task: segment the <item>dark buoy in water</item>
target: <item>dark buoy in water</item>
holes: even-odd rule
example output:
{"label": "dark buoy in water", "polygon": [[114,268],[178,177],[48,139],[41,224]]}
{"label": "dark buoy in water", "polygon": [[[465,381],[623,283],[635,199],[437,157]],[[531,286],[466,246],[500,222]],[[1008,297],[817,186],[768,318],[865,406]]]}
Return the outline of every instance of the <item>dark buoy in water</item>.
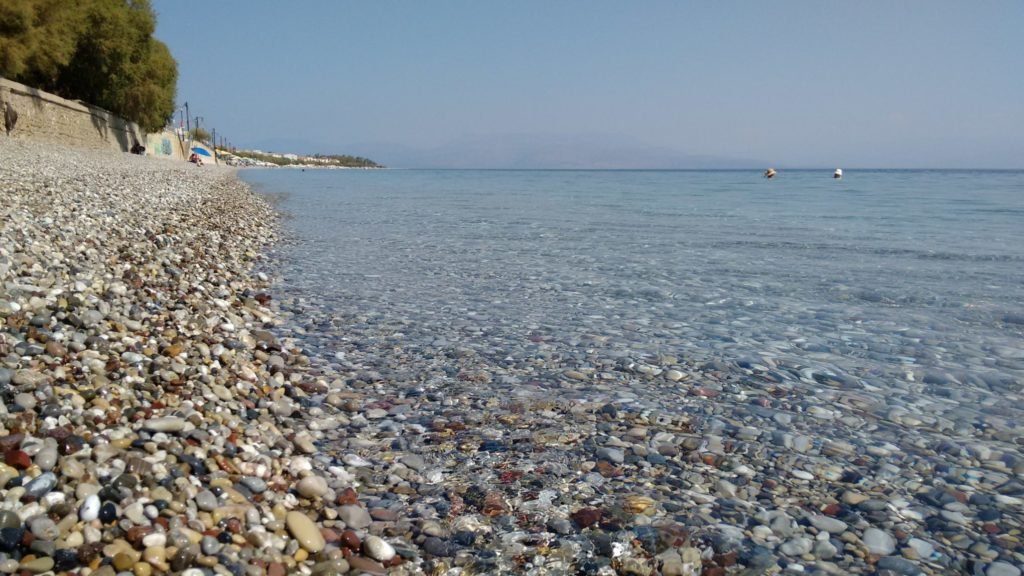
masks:
{"label": "dark buoy in water", "polygon": [[770,168],[765,171],[764,176],[765,178],[770,179],[774,177],[777,173],[773,168]]}
{"label": "dark buoy in water", "polygon": [[843,173],[842,169],[838,168],[834,171],[833,178],[836,179],[841,179],[843,175]]}

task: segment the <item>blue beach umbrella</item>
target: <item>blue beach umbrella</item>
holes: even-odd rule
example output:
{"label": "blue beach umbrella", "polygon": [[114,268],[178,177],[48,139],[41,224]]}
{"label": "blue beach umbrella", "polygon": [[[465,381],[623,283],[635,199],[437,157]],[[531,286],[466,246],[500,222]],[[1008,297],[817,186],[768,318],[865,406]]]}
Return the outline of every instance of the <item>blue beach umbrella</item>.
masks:
{"label": "blue beach umbrella", "polygon": [[194,153],[204,156],[211,156],[210,152],[204,148],[198,147],[194,147],[190,149]]}

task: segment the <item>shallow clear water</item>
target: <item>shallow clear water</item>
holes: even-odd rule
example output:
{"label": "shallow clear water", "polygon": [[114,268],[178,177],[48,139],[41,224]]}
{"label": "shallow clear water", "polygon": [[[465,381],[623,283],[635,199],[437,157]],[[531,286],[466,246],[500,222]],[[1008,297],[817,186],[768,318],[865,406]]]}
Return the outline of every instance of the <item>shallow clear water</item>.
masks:
{"label": "shallow clear water", "polygon": [[[585,364],[594,351],[612,357],[651,357],[662,354],[736,361],[748,367],[765,361],[850,376],[884,389],[892,379],[982,390],[1020,389],[1024,362],[1024,172],[968,171],[849,171],[843,180],[832,180],[830,171],[786,171],[772,181],[746,171],[252,171],[241,172],[260,192],[285,194],[281,207],[289,240],[279,248],[282,293],[314,304],[343,332],[347,324],[374,325],[383,354],[388,346],[423,349],[469,348],[496,361],[522,353],[522,344],[543,333],[569,364]],[[326,356],[333,352],[330,338],[311,344]]]}

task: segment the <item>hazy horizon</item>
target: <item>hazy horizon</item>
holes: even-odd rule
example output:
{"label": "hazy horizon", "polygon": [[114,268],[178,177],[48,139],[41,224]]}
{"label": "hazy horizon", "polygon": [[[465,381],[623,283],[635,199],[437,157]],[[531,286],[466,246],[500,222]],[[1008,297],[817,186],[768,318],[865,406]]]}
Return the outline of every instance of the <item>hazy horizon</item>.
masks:
{"label": "hazy horizon", "polygon": [[462,0],[434,4],[310,2],[289,6],[267,2],[206,4],[201,8],[157,0],[157,37],[166,42],[179,64],[178,100],[235,146],[296,153],[338,153],[365,156],[392,167],[655,169],[793,167],[1024,169],[1024,109],[1018,103],[1024,84],[1014,57],[1024,46],[1014,25],[1024,20],[1024,3],[1003,0],[979,5],[945,1],[825,5],[809,2],[702,4],[656,2],[628,5],[603,1],[493,5]]}

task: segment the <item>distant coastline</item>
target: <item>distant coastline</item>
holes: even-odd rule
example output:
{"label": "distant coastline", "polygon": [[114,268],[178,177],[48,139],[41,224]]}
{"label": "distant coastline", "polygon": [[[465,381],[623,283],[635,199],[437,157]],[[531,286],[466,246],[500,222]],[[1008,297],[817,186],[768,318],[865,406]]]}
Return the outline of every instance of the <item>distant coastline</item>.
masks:
{"label": "distant coastline", "polygon": [[346,155],[301,155],[290,153],[281,154],[256,150],[235,150],[227,151],[217,150],[218,158],[231,166],[254,167],[274,167],[330,169],[380,169],[385,167],[365,157]]}

